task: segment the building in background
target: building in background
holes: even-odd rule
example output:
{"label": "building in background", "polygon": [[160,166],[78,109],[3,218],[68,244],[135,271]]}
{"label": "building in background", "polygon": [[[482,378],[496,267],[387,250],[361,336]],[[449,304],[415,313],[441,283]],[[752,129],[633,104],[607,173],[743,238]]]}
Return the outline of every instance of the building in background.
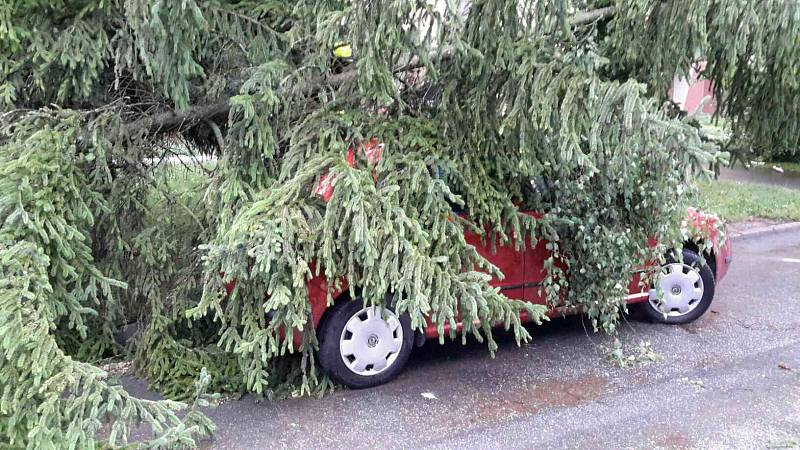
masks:
{"label": "building in background", "polygon": [[716,100],[714,97],[712,84],[710,80],[700,77],[700,73],[705,69],[706,62],[700,62],[693,65],[690,69],[687,77],[676,75],[673,80],[669,94],[671,99],[680,106],[682,110],[693,113],[701,104],[706,99],[699,112],[705,113],[710,115],[714,113],[716,109]]}

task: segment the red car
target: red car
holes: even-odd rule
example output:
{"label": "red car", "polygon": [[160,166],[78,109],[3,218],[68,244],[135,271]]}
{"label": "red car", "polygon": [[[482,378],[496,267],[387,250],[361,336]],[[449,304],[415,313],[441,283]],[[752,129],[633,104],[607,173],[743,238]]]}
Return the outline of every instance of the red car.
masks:
{"label": "red car", "polygon": [[[389,309],[382,311],[377,307],[365,307],[359,299],[349,299],[346,281],[335,294],[333,306],[327,306],[328,281],[322,276],[317,276],[306,283],[311,304],[313,323],[320,341],[319,360],[322,369],[338,382],[353,388],[366,388],[386,383],[398,374],[406,363],[413,347],[422,345],[427,338],[438,339],[439,335],[435,325],[429,322],[424,332],[413,332],[409,317],[398,317]],[[661,276],[655,289],[641,290],[639,274],[634,275],[629,285],[628,304],[643,303],[643,308],[651,320],[674,324],[688,323],[700,317],[709,307],[713,299],[716,284],[726,275],[732,258],[730,244],[718,245],[716,232],[710,231],[697,239],[713,242],[713,250],[705,255],[707,264],[700,266],[697,246],[689,241],[683,248],[683,263],[670,261],[661,268]],[[465,237],[467,242],[474,246],[482,256],[502,271],[504,280],[492,279],[491,284],[500,288],[507,297],[542,304],[547,303],[541,288],[546,275],[544,262],[549,257],[545,241],[527,242],[524,250],[517,252],[512,244],[496,247],[493,253],[490,243],[482,244],[480,235],[468,231]],[[360,149],[375,163],[380,157],[384,146],[373,139]],[[315,189],[316,194],[327,201],[333,189],[333,179],[324,175]],[[690,208],[687,219],[696,224],[706,223],[706,217]],[[353,150],[348,153],[348,161],[353,164]],[[550,315],[562,314],[561,310],[550,310]],[[660,289],[663,294],[661,301],[656,289]],[[300,342],[301,337],[297,335],[294,342]],[[445,333],[451,329],[446,323]]]}
{"label": "red car", "polygon": [[[437,327],[429,322],[424,332],[415,334],[407,317],[398,317],[390,310],[380,311],[378,307],[366,307],[357,299],[351,302],[345,291],[331,307],[327,307],[327,283],[322,276],[309,281],[308,286],[314,323],[320,340],[319,361],[322,367],[334,380],[353,388],[365,388],[385,383],[398,374],[406,363],[413,346],[422,345],[427,338],[438,339]],[[684,324],[699,318],[709,308],[714,296],[715,286],[727,273],[732,257],[729,241],[720,247],[715,240],[712,253],[705,256],[707,264],[700,266],[697,246],[687,243],[683,250],[683,263],[670,261],[661,268],[661,275],[656,289],[642,290],[639,284],[639,274],[634,276],[629,285],[628,305],[641,303],[646,315],[652,320],[672,324]],[[545,276],[544,262],[548,255],[544,241],[528,242],[524,251],[517,251],[510,245],[496,247],[496,252],[492,252],[490,245],[482,245],[480,236],[474,233],[466,233],[466,241],[477,248],[478,252],[505,274],[504,280],[493,279],[491,284],[500,287],[502,293],[511,298],[546,304],[541,288]],[[562,314],[560,310],[550,310],[550,316]],[[661,289],[663,296],[659,301],[657,289]],[[449,332],[449,326],[445,324],[445,332]]]}

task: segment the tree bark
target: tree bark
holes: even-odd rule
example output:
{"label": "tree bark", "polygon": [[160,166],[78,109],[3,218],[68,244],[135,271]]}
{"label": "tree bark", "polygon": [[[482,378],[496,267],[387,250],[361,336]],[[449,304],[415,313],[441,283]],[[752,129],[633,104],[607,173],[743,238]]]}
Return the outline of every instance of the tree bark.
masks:
{"label": "tree bark", "polygon": [[[130,122],[123,126],[122,134],[126,136],[133,136],[139,134],[156,134],[189,128],[201,122],[217,119],[228,114],[230,107],[229,99],[217,103],[191,106],[179,111],[168,111],[159,113]],[[327,77],[320,77],[315,81],[310,82],[305,90],[306,95],[314,93],[326,85],[339,86],[356,78],[358,72],[354,68],[347,71]]]}
{"label": "tree bark", "polygon": [[577,26],[586,24],[613,16],[616,12],[616,6],[607,6],[609,7],[600,8],[593,10],[580,12],[571,17],[568,21],[571,26]]}

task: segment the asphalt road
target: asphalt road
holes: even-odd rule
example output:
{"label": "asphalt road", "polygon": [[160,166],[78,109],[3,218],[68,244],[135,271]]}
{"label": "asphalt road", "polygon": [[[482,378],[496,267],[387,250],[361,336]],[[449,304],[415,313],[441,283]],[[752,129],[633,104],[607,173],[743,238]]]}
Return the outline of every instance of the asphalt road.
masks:
{"label": "asphalt road", "polygon": [[[257,403],[248,399],[226,403],[208,413],[219,424],[216,439],[205,444],[205,448],[221,449],[402,447],[406,448],[773,448],[800,443],[800,232],[773,235],[734,243],[734,263],[728,276],[717,288],[717,296],[708,313],[693,324],[682,326],[652,324],[630,319],[619,337],[628,346],[647,340],[664,361],[622,370],[608,362],[601,346],[610,344],[609,337],[586,333],[581,318],[558,319],[543,327],[532,327],[533,342],[518,348],[510,336],[500,337],[500,348],[493,360],[482,344],[472,342],[467,345],[429,343],[415,351],[405,373],[388,385],[361,391],[340,390],[322,399],[303,398]],[[432,393],[436,399],[424,398],[422,393]]]}

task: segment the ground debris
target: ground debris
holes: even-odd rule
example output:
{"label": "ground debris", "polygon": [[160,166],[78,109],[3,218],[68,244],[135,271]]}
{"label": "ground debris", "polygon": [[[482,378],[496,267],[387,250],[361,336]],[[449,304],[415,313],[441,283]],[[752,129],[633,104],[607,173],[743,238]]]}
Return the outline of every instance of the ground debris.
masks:
{"label": "ground debris", "polygon": [[697,392],[698,392],[705,389],[705,386],[703,380],[699,379],[691,379],[688,377],[683,377],[678,380],[682,383],[688,384],[694,387]]}
{"label": "ground debris", "polygon": [[114,362],[105,364],[99,367],[110,374],[119,375],[123,375],[129,373],[131,369],[132,363],[131,361],[122,361],[120,362]]}

